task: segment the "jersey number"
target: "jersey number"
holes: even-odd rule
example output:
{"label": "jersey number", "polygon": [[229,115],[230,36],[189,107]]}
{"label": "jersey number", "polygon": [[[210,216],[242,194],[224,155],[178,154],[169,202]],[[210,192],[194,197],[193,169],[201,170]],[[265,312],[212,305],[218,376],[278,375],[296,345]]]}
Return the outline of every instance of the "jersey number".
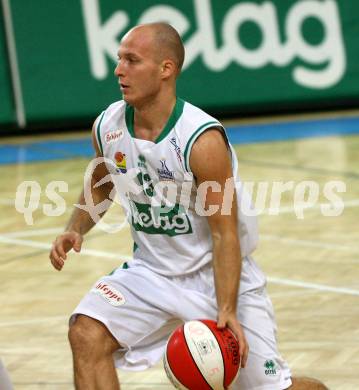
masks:
{"label": "jersey number", "polygon": [[152,197],[154,196],[154,189],[151,178],[150,177],[148,174],[148,173],[139,172],[137,175],[138,180],[144,191],[147,195],[147,196]]}

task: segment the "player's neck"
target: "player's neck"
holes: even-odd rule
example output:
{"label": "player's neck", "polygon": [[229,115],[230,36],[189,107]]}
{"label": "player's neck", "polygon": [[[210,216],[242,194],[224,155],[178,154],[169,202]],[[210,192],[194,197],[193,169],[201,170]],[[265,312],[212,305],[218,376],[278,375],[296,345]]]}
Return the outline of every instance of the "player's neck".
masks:
{"label": "player's neck", "polygon": [[137,138],[154,141],[161,133],[169,119],[176,103],[176,97],[174,93],[167,96],[159,96],[140,107],[135,107],[134,116],[134,130]]}

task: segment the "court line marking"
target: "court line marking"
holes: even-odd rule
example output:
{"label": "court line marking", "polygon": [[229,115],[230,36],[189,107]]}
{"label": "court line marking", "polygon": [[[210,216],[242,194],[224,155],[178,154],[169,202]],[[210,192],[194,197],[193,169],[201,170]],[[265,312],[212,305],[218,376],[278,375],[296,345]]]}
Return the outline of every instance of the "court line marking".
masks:
{"label": "court line marking", "polygon": [[329,170],[324,168],[316,167],[309,167],[298,165],[291,165],[279,162],[275,162],[259,160],[252,160],[243,158],[239,158],[239,165],[244,164],[254,166],[258,166],[263,167],[267,169],[278,169],[293,170],[303,172],[311,172],[315,174],[322,175],[335,175],[342,176],[355,179],[359,178],[359,174],[355,172],[347,171],[343,171]]}
{"label": "court line marking", "polygon": [[326,249],[332,249],[351,252],[355,253],[359,253],[359,247],[355,247],[344,245],[332,244],[330,243],[307,240],[287,238],[275,235],[261,234],[259,240],[263,239],[267,241],[279,241],[286,244],[317,248]]}
{"label": "court line marking", "polygon": [[58,234],[64,231],[64,228],[57,227],[59,228],[53,228],[35,229],[18,231],[7,233],[3,235],[9,238],[18,238],[31,237],[42,236],[47,235]]}
{"label": "court line marking", "polygon": [[0,199],[0,204],[3,205],[15,206],[15,200],[9,199],[3,198],[5,199]]}
{"label": "court line marking", "polygon": [[[351,252],[355,253],[359,253],[359,247],[354,247],[352,246],[335,244],[324,242],[300,239],[287,238],[280,236],[265,234],[261,234],[259,238],[268,241],[278,241],[282,242],[286,244],[294,244],[300,246],[312,247],[324,249],[332,249]],[[0,241],[6,243],[2,240],[13,238],[21,238],[41,236],[50,235],[55,235],[61,233],[63,230],[63,228],[59,227],[57,228],[48,228],[28,230],[22,230],[8,233],[0,235]],[[35,245],[41,244],[42,245],[48,245],[36,242],[38,241],[27,241],[31,247],[31,243],[35,243]],[[42,249],[42,246],[34,246],[34,248],[38,248]],[[101,231],[101,229],[95,226],[94,229]],[[43,249],[49,249],[50,247],[43,247]],[[111,253],[109,258],[113,258]],[[104,253],[109,253],[107,252],[101,252]]]}
{"label": "court line marking", "polygon": [[[66,386],[73,385],[73,382],[55,382],[57,381],[52,382],[46,381],[28,382],[20,382],[15,380],[13,383],[16,386],[27,386],[32,385],[45,386]],[[43,352],[43,350],[39,351],[42,352]]]}
{"label": "court line marking", "polygon": [[334,287],[326,285],[323,285],[315,283],[310,283],[301,281],[297,281],[283,278],[267,277],[267,280],[272,283],[289,286],[298,287],[309,289],[314,289],[320,291],[331,292],[359,296],[359,290],[352,289],[340,287]]}
{"label": "court line marking", "polygon": [[12,321],[4,321],[0,322],[0,327],[14,326],[21,325],[27,325],[43,323],[47,323],[51,321],[64,321],[69,319],[70,315],[65,316],[65,315],[61,316],[43,317],[40,318],[28,319]]}
{"label": "court line marking", "polygon": [[[11,232],[2,235],[3,237],[14,238],[21,238],[32,237],[50,235],[55,235],[65,231],[63,227],[58,227],[56,228],[51,228],[33,229],[29,229]],[[105,233],[107,233],[97,225],[95,225],[92,229],[92,231],[99,231]],[[126,224],[123,229],[130,227],[128,226],[130,225]]]}
{"label": "court line marking", "polygon": [[[52,244],[50,243],[45,243],[29,240],[20,239],[8,237],[4,235],[0,235],[0,243],[11,244],[22,246],[35,248],[47,250],[51,250]],[[99,257],[109,259],[115,259],[119,261],[123,260],[124,261],[130,261],[132,258],[132,256],[123,255],[102,251],[90,249],[82,249],[80,253],[77,253],[78,255]],[[75,253],[77,252],[72,252]]]}
{"label": "court line marking", "polygon": [[[274,284],[278,284],[292,286],[329,292],[359,296],[359,290],[352,289],[325,285],[293,280],[284,278],[280,278],[267,276],[267,280]],[[0,235],[0,243],[5,243],[31,247],[43,249],[48,250],[51,248],[51,244],[43,243],[38,242],[29,240],[17,239]],[[133,257],[118,253],[118,254],[107,252],[95,250],[87,249],[83,249],[78,255],[89,255],[103,258],[130,261]]]}
{"label": "court line marking", "polygon": [[[164,377],[164,381],[160,383],[158,382],[133,382],[132,380],[129,382],[123,379],[121,381],[121,385],[126,385],[126,388],[136,387],[136,389],[146,389],[153,390],[154,387],[163,387],[166,389],[172,389],[173,387],[168,383]],[[27,382],[13,381],[14,386],[27,386],[32,385],[45,386],[64,386],[73,385],[73,382],[64,382],[52,381],[54,382],[47,381]]]}
{"label": "court line marking", "polygon": [[286,297],[286,298],[290,297],[294,297],[298,298],[298,296],[302,297],[306,295],[313,295],[313,291],[309,289],[305,289],[301,288],[297,287],[299,288],[294,288],[289,291],[288,290],[288,289],[277,291],[276,292],[272,291],[270,293],[270,297],[273,301],[273,299]]}
{"label": "court line marking", "polygon": [[326,207],[329,205],[332,207],[339,208],[343,206],[343,213],[345,212],[345,208],[358,207],[359,205],[359,199],[353,199],[347,201],[332,203],[333,204],[327,203],[319,203],[315,205],[308,206],[304,204],[298,204],[295,206],[287,206],[279,207],[278,209],[274,208],[266,208],[258,215],[267,215],[276,216],[276,214],[273,215],[272,213],[283,214],[293,213],[294,214],[298,211],[303,211],[321,210],[322,207]]}

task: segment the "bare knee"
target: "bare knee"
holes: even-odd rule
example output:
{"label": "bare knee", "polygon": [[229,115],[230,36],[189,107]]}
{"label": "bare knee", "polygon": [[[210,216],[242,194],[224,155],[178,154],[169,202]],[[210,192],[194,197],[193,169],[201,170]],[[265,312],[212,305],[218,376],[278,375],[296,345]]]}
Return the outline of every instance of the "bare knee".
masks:
{"label": "bare knee", "polygon": [[302,377],[293,377],[292,380],[292,385],[287,389],[290,390],[328,390],[328,389],[323,383],[318,380],[312,378]]}
{"label": "bare knee", "polygon": [[79,356],[79,355],[86,356],[86,358],[97,357],[99,358],[104,355],[112,354],[115,350],[119,348],[119,344],[117,342],[105,326],[100,322],[92,318],[83,315],[79,315],[69,329],[68,336],[73,354]]}

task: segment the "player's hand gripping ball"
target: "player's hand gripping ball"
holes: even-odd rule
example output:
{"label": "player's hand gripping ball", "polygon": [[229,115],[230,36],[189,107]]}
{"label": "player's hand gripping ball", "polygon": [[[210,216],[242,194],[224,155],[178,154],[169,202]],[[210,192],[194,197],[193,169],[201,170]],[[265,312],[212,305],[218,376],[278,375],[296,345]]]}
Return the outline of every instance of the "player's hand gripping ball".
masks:
{"label": "player's hand gripping ball", "polygon": [[236,378],[239,373],[240,364],[239,345],[237,339],[229,328],[218,329],[215,321],[209,320],[196,320],[194,321],[189,321],[175,330],[168,340],[164,357],[164,368],[169,379],[175,387],[179,389],[198,390],[220,390],[227,389]]}

